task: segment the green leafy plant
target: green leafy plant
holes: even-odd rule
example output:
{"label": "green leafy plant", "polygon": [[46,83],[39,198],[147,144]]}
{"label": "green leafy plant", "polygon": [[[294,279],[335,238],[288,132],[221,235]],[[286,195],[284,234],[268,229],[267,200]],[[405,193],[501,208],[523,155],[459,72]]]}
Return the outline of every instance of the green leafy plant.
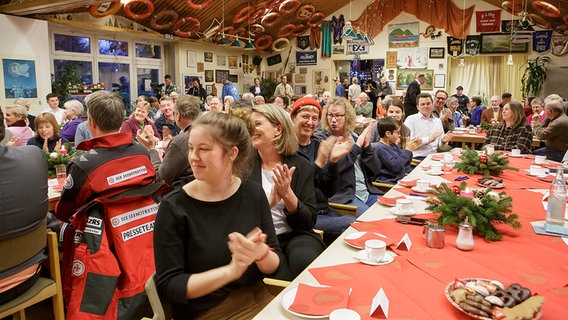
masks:
{"label": "green leafy plant", "polygon": [[479,127],[481,130],[485,130],[487,131],[491,129],[492,127],[491,123],[486,121],[483,121],[479,126]]}
{"label": "green leafy plant", "polygon": [[507,169],[518,171],[520,170],[514,167],[508,166],[509,160],[502,152],[495,152],[490,155],[484,153],[480,153],[467,147],[460,157],[461,161],[455,164],[454,167],[460,171],[469,174],[481,173],[484,176],[494,175],[494,176],[498,175],[503,171]]}
{"label": "green leafy plant", "polygon": [[69,63],[62,70],[58,70],[55,74],[51,74],[51,81],[52,93],[57,94],[60,102],[62,103],[70,99],[69,84],[77,84],[83,82],[80,74],[76,65]]}
{"label": "green leafy plant", "polygon": [[467,182],[462,182],[459,187],[455,186],[450,187],[444,183],[429,193],[435,194],[435,198],[431,198],[427,200],[427,210],[440,214],[437,220],[438,224],[449,226],[456,227],[467,218],[475,233],[491,241],[501,240],[502,236],[494,226],[493,223],[504,223],[510,226],[514,229],[518,229],[522,227],[516,214],[511,214],[512,198],[504,192],[497,193],[488,188],[474,189],[470,192],[465,192],[467,189]]}
{"label": "green leafy plant", "polygon": [[260,84],[265,88],[266,95],[265,97],[267,103],[268,101],[273,95],[277,85],[278,85],[278,82],[268,79],[263,78],[260,80]]}
{"label": "green leafy plant", "polygon": [[56,173],[55,168],[59,165],[66,165],[74,158],[76,154],[76,150],[69,147],[68,142],[62,145],[66,146],[59,150],[53,149],[55,150],[51,152],[43,151],[44,156],[46,160],[48,168],[48,174],[49,178],[56,178]]}
{"label": "green leafy plant", "polygon": [[529,96],[530,93],[535,96],[539,96],[542,90],[542,87],[547,78],[547,65],[550,61],[550,58],[546,56],[540,56],[533,59],[528,59],[524,65],[525,67],[521,80],[521,90],[524,96]]}

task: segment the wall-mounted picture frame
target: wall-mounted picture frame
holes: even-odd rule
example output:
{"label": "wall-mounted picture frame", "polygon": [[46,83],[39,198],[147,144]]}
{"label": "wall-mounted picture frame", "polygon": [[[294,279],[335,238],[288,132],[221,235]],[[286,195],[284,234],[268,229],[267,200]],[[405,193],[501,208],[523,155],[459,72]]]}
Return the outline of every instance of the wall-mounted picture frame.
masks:
{"label": "wall-mounted picture frame", "polygon": [[332,47],[332,54],[345,54],[345,45],[337,45]]}
{"label": "wall-mounted picture frame", "polygon": [[297,83],[306,83],[306,74],[295,74],[294,82]]}
{"label": "wall-mounted picture frame", "polygon": [[229,79],[229,70],[215,70],[215,82],[218,83],[223,83],[224,80]]}
{"label": "wall-mounted picture frame", "polygon": [[435,74],[434,77],[434,88],[445,88],[445,74]]}
{"label": "wall-mounted picture frame", "polygon": [[197,62],[197,72],[203,72],[204,70],[204,63],[202,62]]}
{"label": "wall-mounted picture frame", "polygon": [[230,81],[234,83],[238,83],[239,79],[238,75],[234,74],[229,74],[228,78],[229,80]]}
{"label": "wall-mounted picture frame", "polygon": [[387,51],[386,54],[386,68],[396,68],[397,66],[397,51]]}
{"label": "wall-mounted picture frame", "polygon": [[511,43],[512,37],[510,33],[495,33],[493,34],[481,34],[481,42],[480,53],[483,54],[511,53],[528,53],[529,43]]}
{"label": "wall-mounted picture frame", "polygon": [[227,64],[227,57],[223,55],[217,55],[217,66],[226,66]]}
{"label": "wall-mounted picture frame", "polygon": [[196,51],[192,50],[187,50],[187,67],[196,67]]}
{"label": "wall-mounted picture frame", "polygon": [[36,78],[36,73],[35,60],[6,59],[2,59],[5,96],[6,99],[28,98],[38,98],[38,92]]}
{"label": "wall-mounted picture frame", "polygon": [[425,83],[421,85],[421,91],[428,91],[433,89],[433,85],[434,69],[397,69],[396,82],[396,90],[406,90],[411,82],[415,80],[417,75],[421,73],[425,74],[426,79]]}
{"label": "wall-mounted picture frame", "polygon": [[213,94],[212,93],[212,85],[206,85],[205,87],[207,95]]}
{"label": "wall-mounted picture frame", "polygon": [[231,69],[237,69],[238,67],[238,61],[237,56],[229,56],[228,59],[228,68]]}
{"label": "wall-mounted picture frame", "polygon": [[300,67],[299,70],[299,74],[307,74],[307,68],[305,67]]}
{"label": "wall-mounted picture frame", "polygon": [[432,59],[443,59],[445,56],[445,48],[441,47],[433,47],[429,48],[429,58]]}
{"label": "wall-mounted picture frame", "polygon": [[298,95],[302,96],[307,94],[306,93],[307,87],[304,85],[295,85],[295,94]]}
{"label": "wall-mounted picture frame", "polygon": [[205,82],[213,82],[214,80],[214,71],[212,70],[205,70]]}
{"label": "wall-mounted picture frame", "polygon": [[213,53],[211,52],[204,52],[204,62],[213,62]]}

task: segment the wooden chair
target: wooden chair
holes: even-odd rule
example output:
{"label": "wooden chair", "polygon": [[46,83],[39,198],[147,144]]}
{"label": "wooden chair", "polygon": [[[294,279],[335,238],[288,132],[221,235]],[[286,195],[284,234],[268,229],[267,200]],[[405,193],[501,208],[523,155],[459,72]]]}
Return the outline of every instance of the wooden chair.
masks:
{"label": "wooden chair", "polygon": [[393,187],[394,187],[394,184],[391,184],[379,182],[372,182],[373,186],[377,187],[380,190],[386,193],[387,192]]}
{"label": "wooden chair", "polygon": [[329,206],[339,213],[345,215],[351,215],[356,217],[358,208],[357,206],[348,205],[336,203],[329,202]]}
{"label": "wooden chair", "polygon": [[279,294],[280,292],[290,285],[291,282],[283,280],[276,279],[270,278],[264,278],[263,281],[265,285],[266,285],[269,292],[271,294],[275,296]]}
{"label": "wooden chair", "polygon": [[49,260],[50,277],[39,277],[32,287],[16,298],[0,306],[0,319],[18,313],[21,320],[26,320],[25,309],[42,301],[48,298],[52,298],[54,316],[56,320],[65,320],[64,309],[60,265],[57,237],[56,233],[49,230],[47,232],[47,244]]}
{"label": "wooden chair", "polygon": [[[155,280],[155,273],[150,276],[145,285],[145,290],[147,295],[154,315],[151,320],[166,320],[172,319],[171,309],[168,304],[163,304],[158,294],[156,285]],[[141,320],[150,320],[149,318],[144,318]]]}

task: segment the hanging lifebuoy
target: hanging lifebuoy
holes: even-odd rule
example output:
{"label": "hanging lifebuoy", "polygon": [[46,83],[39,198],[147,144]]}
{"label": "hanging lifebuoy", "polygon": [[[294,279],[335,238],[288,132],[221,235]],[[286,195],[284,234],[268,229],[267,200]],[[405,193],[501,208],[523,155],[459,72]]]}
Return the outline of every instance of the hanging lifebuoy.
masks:
{"label": "hanging lifebuoy", "polygon": [[115,13],[119,9],[121,4],[120,1],[113,1],[107,9],[103,12],[99,11],[99,9],[101,6],[101,4],[97,5],[92,5],[89,7],[89,11],[90,15],[96,18],[101,18]]}
{"label": "hanging lifebuoy", "polygon": [[[152,16],[152,18],[150,22],[150,27],[153,29],[159,30],[163,30],[171,28],[176,20],[178,19],[178,13],[172,10],[163,10]],[[158,24],[158,21],[163,20],[167,17],[168,18],[164,20],[169,22],[166,23],[160,24]]]}
{"label": "hanging lifebuoy", "polygon": [[252,27],[251,28],[250,33],[253,33],[250,35],[254,35],[262,33],[266,30],[265,29],[261,24],[254,24],[250,26]]}
{"label": "hanging lifebuoy", "polygon": [[560,12],[558,8],[551,4],[547,2],[543,1],[533,1],[532,4],[533,8],[542,15],[555,18],[560,16]]}
{"label": "hanging lifebuoy", "polygon": [[264,50],[270,47],[273,41],[271,36],[269,35],[265,35],[261,36],[254,41],[254,45],[257,50]]}
{"label": "hanging lifebuoy", "polygon": [[533,24],[543,29],[550,29],[551,25],[549,21],[538,15],[537,14],[531,13],[532,14],[528,14],[528,17]]}
{"label": "hanging lifebuoy", "polygon": [[297,27],[293,24],[286,24],[280,28],[277,34],[278,39],[279,38],[288,37],[291,33]]}
{"label": "hanging lifebuoy", "polygon": [[504,10],[509,13],[514,14],[516,15],[522,11],[522,5],[521,5],[514,1],[503,1],[501,7],[502,5],[503,10]]}
{"label": "hanging lifebuoy", "polygon": [[267,9],[263,8],[255,11],[251,14],[250,15],[248,20],[249,24],[254,24],[261,20]]}
{"label": "hanging lifebuoy", "polygon": [[[200,21],[193,17],[186,17],[181,19],[180,19],[173,24],[173,33],[181,37],[190,37],[196,34],[200,27]],[[194,23],[189,31],[182,31],[181,28],[184,24],[190,22],[188,23]]]}
{"label": "hanging lifebuoy", "polygon": [[320,12],[315,12],[317,13],[313,14],[309,21],[307,23],[308,26],[311,27],[315,27],[321,24],[323,21],[325,17],[325,15],[324,14]]}
{"label": "hanging lifebuoy", "polygon": [[[126,14],[127,15],[131,18],[135,20],[142,20],[147,18],[152,14],[154,10],[154,6],[152,2],[149,0],[131,0],[131,1],[124,5],[124,10]],[[136,3],[140,3],[145,5],[146,7],[146,11],[141,13],[134,13],[132,12],[130,7]]]}
{"label": "hanging lifebuoy", "polygon": [[280,4],[279,9],[278,11],[284,14],[288,14],[292,13],[297,10],[300,5],[300,2],[297,0],[286,0]]}
{"label": "hanging lifebuoy", "polygon": [[189,0],[186,1],[186,2],[188,6],[192,9],[196,10],[200,10],[205,8],[211,4],[213,0],[206,0],[201,4],[194,4],[193,1]]}
{"label": "hanging lifebuoy", "polygon": [[272,0],[266,4],[265,7],[265,8],[273,11],[277,11],[282,3],[286,1],[287,0]]}
{"label": "hanging lifebuoy", "polygon": [[292,36],[295,37],[299,36],[306,32],[306,31],[308,27],[304,24],[300,24],[295,27],[295,29],[291,33]]}
{"label": "hanging lifebuoy", "polygon": [[237,24],[247,19],[251,14],[251,12],[255,9],[251,6],[250,5],[246,6],[236,13],[233,19],[233,23],[236,24]]}
{"label": "hanging lifebuoy", "polygon": [[290,43],[288,39],[286,38],[279,38],[272,43],[272,50],[278,52],[283,51],[289,44]]}
{"label": "hanging lifebuoy", "polygon": [[278,22],[279,22],[280,18],[280,14],[276,12],[271,12],[263,17],[261,20],[261,24],[265,27],[267,28],[272,26]]}
{"label": "hanging lifebuoy", "polygon": [[306,20],[311,19],[315,11],[315,7],[314,6],[310,4],[308,4],[300,6],[296,13],[296,17],[300,20]]}

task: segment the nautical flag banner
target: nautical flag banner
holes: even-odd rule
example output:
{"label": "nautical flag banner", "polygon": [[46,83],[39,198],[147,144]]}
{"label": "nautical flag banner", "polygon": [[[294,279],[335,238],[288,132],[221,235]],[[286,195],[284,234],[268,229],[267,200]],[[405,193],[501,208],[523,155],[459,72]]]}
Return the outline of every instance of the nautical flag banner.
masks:
{"label": "nautical flag banner", "polygon": [[476,32],[499,32],[501,16],[501,9],[497,10],[483,11],[476,11]]}
{"label": "nautical flag banner", "polygon": [[533,32],[533,51],[541,53],[546,52],[550,49],[551,42],[552,38],[552,30],[539,30],[541,31],[537,31]]}

